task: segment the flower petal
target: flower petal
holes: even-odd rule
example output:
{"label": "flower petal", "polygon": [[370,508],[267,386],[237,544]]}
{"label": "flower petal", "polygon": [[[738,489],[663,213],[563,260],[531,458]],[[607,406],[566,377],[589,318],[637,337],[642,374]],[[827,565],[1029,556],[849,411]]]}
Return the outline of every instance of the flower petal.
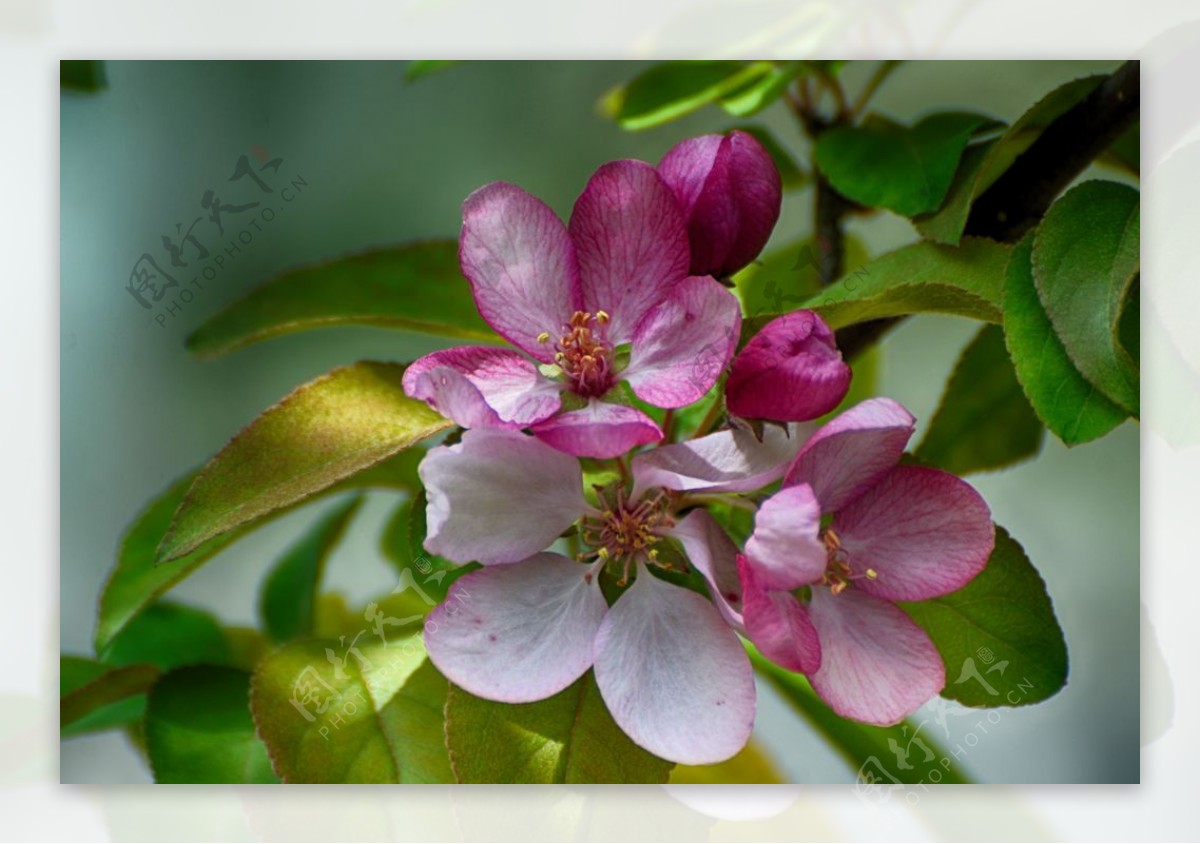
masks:
{"label": "flower petal", "polygon": [[834,333],[822,319],[811,311],[799,310],[770,321],[747,343],[734,360],[726,387],[728,412],[744,418],[790,421],[806,421],[831,412],[846,395],[853,375],[836,347]]}
{"label": "flower petal", "polygon": [[947,594],[965,586],[985,567],[994,545],[994,527],[987,504],[971,486],[950,473],[928,467],[902,466],[892,469],[878,483],[834,516],[833,526],[846,553],[846,561],[856,575],[864,575],[869,567],[876,572],[875,578],[858,580],[855,585],[868,593],[897,602],[923,600]]}
{"label": "flower petal", "polygon": [[591,314],[603,309],[612,317],[605,336],[615,345],[630,340],[637,325],[650,308],[667,297],[676,284],[688,275],[689,249],[685,225],[673,194],[651,165],[639,161],[621,160],[602,165],[592,176],[574,208],[568,228],[578,257],[585,307]]}
{"label": "flower petal", "polygon": [[747,635],[764,656],[788,670],[809,674],[816,672],[820,667],[822,656],[820,641],[807,609],[791,592],[764,588],[754,565],[744,556],[739,555],[737,562],[744,589],[743,618]]}
{"label": "flower petal", "polygon": [[459,444],[431,449],[418,468],[428,496],[426,550],[456,562],[506,563],[521,560],[547,548],[557,537],[589,508],[582,493],[582,471],[578,460],[524,434],[490,428],[467,430]]}
{"label": "flower petal", "polygon": [[545,331],[555,337],[582,303],[579,269],[568,229],[547,205],[515,185],[497,182],[478,189],[465,200],[459,253],[462,269],[470,284],[479,313],[498,333],[542,362],[553,362],[554,348],[536,339]]}
{"label": "flower petal", "polygon": [[894,724],[914,712],[943,689],[945,682],[945,670],[941,657],[926,633],[901,610],[889,602],[851,587],[835,597],[827,588],[814,588],[809,611],[820,640],[822,652],[820,669],[809,677],[814,690],[837,714],[866,723],[885,726]]}
{"label": "flower petal", "polygon": [[632,466],[635,483],[635,494],[654,487],[683,491],[717,491],[732,492],[756,490],[779,479],[795,456],[803,439],[800,429],[794,425],[787,431],[768,425],[761,443],[748,431],[722,431],[684,442],[655,448],[635,456]]}
{"label": "flower petal", "polygon": [[595,637],[608,607],[596,580],[584,577],[587,567],[555,553],[540,553],[522,562],[490,567],[467,574],[453,584],[445,600],[431,612],[425,623],[424,638],[431,661],[451,682],[480,697],[513,704],[542,700],[568,687],[592,666]]}
{"label": "flower petal", "polygon": [[460,347],[429,354],[410,364],[404,373],[403,386],[408,396],[422,400],[462,427],[498,427],[520,429],[551,416],[561,406],[560,385],[543,376],[529,359],[512,350],[483,347]]}
{"label": "flower petal", "polygon": [[602,696],[615,721],[638,745],[663,758],[683,764],[711,764],[730,758],[745,746],[752,730],[755,712],[755,686],[749,660],[735,633],[727,626],[714,606],[698,594],[657,579],[640,563],[636,580],[608,611],[596,638],[595,676]]}
{"label": "flower petal", "polygon": [[623,376],[638,397],[659,407],[672,408],[681,407],[699,399],[712,387],[732,356],[740,335],[741,318],[739,302],[730,291],[710,277],[692,276],[679,283],[667,298],[649,311],[638,325],[633,336],[630,362]]}
{"label": "flower petal", "polygon": [[827,551],[819,536],[821,515],[819,503],[809,485],[803,484],[784,489],[764,501],[756,513],[754,530],[745,546],[746,555],[765,589],[788,590],[820,581],[827,566]]}
{"label": "flower petal", "polygon": [[861,494],[897,464],[912,433],[915,421],[912,415],[898,403],[886,398],[873,398],[862,402],[839,415],[823,426],[807,441],[785,476],[784,487],[806,482],[812,487],[824,513],[835,512]]}
{"label": "flower petal", "polygon": [[585,408],[559,414],[532,427],[532,431],[539,439],[568,454],[599,458],[611,458],[624,454],[633,447],[658,441],[664,435],[654,420],[635,408],[592,399]]}
{"label": "flower petal", "polygon": [[706,580],[715,605],[727,623],[739,631],[743,629],[742,614],[742,589],[737,566],[738,549],[725,531],[706,510],[700,508],[693,510],[667,533],[680,541],[692,566],[698,570]]}

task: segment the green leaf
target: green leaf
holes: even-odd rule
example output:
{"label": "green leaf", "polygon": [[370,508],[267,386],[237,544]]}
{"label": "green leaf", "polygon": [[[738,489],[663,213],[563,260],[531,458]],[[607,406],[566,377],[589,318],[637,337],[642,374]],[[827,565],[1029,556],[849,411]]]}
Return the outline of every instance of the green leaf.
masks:
{"label": "green leaf", "polygon": [[1136,366],[1118,342],[1119,321],[1126,297],[1139,266],[1140,202],[1137,190],[1114,182],[1092,181],[1075,186],[1053,204],[1034,234],[1032,258],[1034,279],[1040,299],[1060,341],[1079,372],[1114,402],[1136,417],[1139,411],[1139,381]]}
{"label": "green leaf", "polygon": [[1126,418],[1126,412],[1108,399],[1081,375],[1068,356],[1041,304],[1033,279],[1032,234],[1014,248],[1008,269],[1004,295],[1004,327],[1006,344],[1022,387],[1033,408],[1045,425],[1069,446],[1091,441],[1109,432]]}
{"label": "green leaf", "polygon": [[968,706],[1028,705],[1045,700],[1065,686],[1068,670],[1067,647],[1044,583],[1019,544],[1002,528],[996,527],[996,546],[984,570],[964,588],[939,598],[900,605],[930,636],[946,664],[947,684],[941,695]]}
{"label": "green leaf", "polygon": [[859,126],[835,127],[821,134],[815,146],[815,162],[834,188],[847,197],[864,205],[887,208],[905,216],[912,216],[936,210],[943,201],[968,142],[974,133],[996,125],[996,121],[981,115],[962,113],[939,113],[928,116],[910,128],[883,117],[873,116]]}
{"label": "green leaf", "polygon": [[669,780],[671,785],[694,784],[781,784],[788,781],[760,745],[752,739],[743,750],[727,761],[718,764],[698,766],[676,765],[672,771]]}
{"label": "green leaf", "polygon": [[627,130],[641,130],[667,123],[746,88],[771,73],[774,66],[769,62],[715,61],[668,61],[656,64],[627,83],[609,92],[601,101],[601,110]]}
{"label": "green leaf", "polygon": [[405,82],[412,82],[461,63],[459,60],[413,60],[408,63],[404,75]]}
{"label": "green leaf", "polygon": [[1047,125],[1088,96],[1107,77],[1098,75],[1071,81],[1050,92],[1027,111],[995,141],[971,146],[965,151],[945,200],[936,212],[918,216],[913,222],[920,233],[929,240],[954,245],[960,241],[973,203],[1036,139]]}
{"label": "green leaf", "polygon": [[162,601],[147,607],[139,614],[116,636],[101,654],[102,659],[109,664],[119,666],[150,664],[164,670],[182,666],[202,663],[227,664],[232,656],[225,633],[216,618],[206,611],[176,603]]}
{"label": "green leaf", "polygon": [[145,707],[145,692],[158,676],[158,670],[151,666],[117,668],[95,660],[78,656],[62,655],[60,659],[61,735],[65,737],[128,726],[139,722]]}
{"label": "green leaf", "polygon": [[[804,676],[786,670],[772,663],[747,643],[747,650],[757,672],[768,680],[795,709],[830,742],[834,750],[848,762],[860,781],[868,782],[929,783],[963,784],[970,781],[954,762],[954,757],[940,748],[930,735],[920,732],[922,726],[906,721],[892,727],[879,727],[863,724],[843,718],[832,711],[812,690]],[[905,753],[908,769],[901,768],[895,762],[898,753]],[[930,748],[931,756],[928,760],[914,740],[918,739]]]}
{"label": "green leaf", "polygon": [[[735,291],[742,301],[744,314],[749,317],[768,315],[776,316],[796,309],[821,290],[818,268],[819,262],[814,239],[806,238],[773,249],[734,275]],[[844,265],[857,271],[868,262],[869,256],[861,240],[851,234],[844,238]]]}
{"label": "green leaf", "polygon": [[456,240],[437,240],[372,250],[286,271],[208,319],[187,338],[187,348],[200,357],[212,358],[262,340],[317,327],[351,324],[380,326],[475,341],[495,343],[503,342],[478,314],[468,283],[459,268]]}
{"label": "green leaf", "polygon": [[298,637],[312,635],[317,592],[326,560],[339,541],[363,502],[362,495],[355,495],[333,508],[311,527],[299,541],[286,551],[267,575],[260,598],[260,613],[265,630],[272,639],[279,642]]}
{"label": "green leaf", "polygon": [[[251,706],[257,728],[269,750],[276,771],[287,783],[444,783],[453,781],[442,731],[447,684],[426,657],[419,630],[403,633],[385,625],[386,645],[364,626],[358,635],[337,640],[313,640],[289,644],[263,661],[255,672],[251,693]],[[339,670],[327,656],[345,661]],[[362,655],[356,658],[351,646]]]}
{"label": "green leaf", "polygon": [[87,93],[95,93],[107,87],[107,83],[104,62],[95,60],[60,60],[60,90]]}
{"label": "green leaf", "polygon": [[63,657],[62,696],[60,702],[60,729],[65,736],[118,726],[135,721],[144,706],[145,694],[159,677],[160,671],[155,665],[141,665],[114,667],[106,666],[76,657]]}
{"label": "green leaf", "polygon": [[1040,450],[1044,428],[1024,395],[1005,345],[1002,327],[988,324],[982,328],[963,352],[947,385],[939,406],[915,454],[919,460],[959,475],[1000,468],[1033,456]]}
{"label": "green leaf", "polygon": [[1001,322],[1005,268],[1011,248],[983,238],[966,238],[958,248],[924,242],[909,245],[884,255],[849,273],[802,305],[817,311],[832,327],[837,328],[878,318],[928,312],[949,313],[989,322]]}
{"label": "green leaf", "polygon": [[361,362],[327,374],[299,388],[259,416],[207,464],[191,486],[158,551],[158,561],[168,561],[189,553],[209,540],[257,518],[301,500],[379,462],[453,425],[422,402],[407,397],[401,384],[404,367],[396,364]]}
{"label": "green leaf", "polygon": [[277,783],[263,743],[257,738],[249,707],[250,675],[244,671],[226,667],[196,666],[174,670],[163,676],[151,690],[146,710],[145,727],[146,749],[156,782],[204,784],[227,783]]}
{"label": "green leaf", "polygon": [[794,79],[807,69],[804,61],[789,61],[777,64],[755,81],[722,98],[719,105],[731,115],[744,118],[755,115],[779,99]]}
{"label": "green leaf", "polygon": [[451,686],[446,708],[446,739],[456,780],[465,783],[664,783],[668,778],[672,765],[635,745],[612,720],[590,672],[552,698],[528,704],[504,704],[478,698],[455,686]]}
{"label": "green leaf", "polygon": [[[95,642],[96,652],[103,652],[117,633],[134,618],[140,609],[168,590],[237,539],[273,518],[308,502],[302,501],[264,516],[209,541],[182,557],[163,564],[155,564],[155,554],[195,477],[194,472],[177,481],[164,493],[150,502],[133,523],[122,540],[116,565],[101,595]],[[348,489],[377,487],[412,491],[419,485],[416,468],[424,453],[422,449],[412,448],[350,477],[318,493],[314,497],[333,494]]]}
{"label": "green leaf", "polygon": [[427,536],[427,508],[428,504],[426,491],[423,489],[413,498],[406,534],[408,557],[415,572],[412,576],[420,580],[424,590],[440,600],[445,597],[450,587],[458,578],[478,568],[478,564],[459,565],[427,551],[424,547]]}
{"label": "green leaf", "polygon": [[782,187],[785,191],[801,189],[809,183],[809,176],[800,166],[792,155],[767,128],[758,125],[743,124],[730,127],[723,132],[741,131],[751,135],[761,143],[774,162],[780,175]]}

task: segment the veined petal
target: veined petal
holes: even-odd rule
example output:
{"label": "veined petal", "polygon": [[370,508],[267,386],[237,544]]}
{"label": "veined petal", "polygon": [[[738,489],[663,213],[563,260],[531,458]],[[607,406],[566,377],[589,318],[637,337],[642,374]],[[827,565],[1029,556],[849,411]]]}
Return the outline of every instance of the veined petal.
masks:
{"label": "veined petal", "polygon": [[598,688],[614,720],[633,741],[658,756],[686,765],[712,764],[730,758],[745,746],[754,724],[755,690],[752,669],[741,643],[712,604],[700,595],[657,579],[640,563],[636,580],[608,611],[597,635],[594,666]]}
{"label": "veined petal", "polygon": [[820,669],[809,677],[814,690],[839,715],[866,723],[884,726],[895,724],[915,711],[941,691],[945,684],[945,670],[941,657],[926,633],[894,604],[851,587],[835,597],[826,587],[813,588],[809,612],[819,637],[822,655]]}
{"label": "veined petal", "polygon": [[633,447],[659,441],[663,435],[661,430],[651,418],[635,408],[593,399],[582,409],[561,413],[533,426],[531,430],[539,439],[568,454],[600,458],[611,458],[624,454]]}
{"label": "veined petal", "polygon": [[811,311],[800,310],[790,313],[771,321],[754,336],[734,359],[726,389],[727,404],[730,413],[745,418],[790,421],[804,421],[816,418],[834,409],[846,395],[853,374],[836,347],[834,333],[820,317]]}
{"label": "veined petal", "polygon": [[451,682],[482,698],[510,703],[523,703],[544,699],[568,687],[592,666],[595,635],[608,608],[597,580],[583,577],[588,568],[556,553],[541,553],[521,562],[485,568],[465,575],[452,585],[445,600],[429,614],[423,631],[426,647],[433,663]]}
{"label": "veined petal", "polygon": [[764,587],[755,568],[745,556],[739,556],[737,563],[744,589],[743,616],[746,634],[760,651],[773,662],[788,670],[809,674],[816,672],[821,664],[822,654],[819,638],[806,607],[788,591],[772,590]]}
{"label": "veined petal", "polygon": [[866,592],[889,600],[906,601],[924,600],[953,592],[967,584],[985,567],[994,545],[994,527],[987,504],[970,485],[949,473],[937,469],[915,466],[899,466],[889,472],[865,493],[834,515],[833,526],[846,553],[846,561],[856,575],[864,575],[868,568],[875,570],[875,578],[857,580],[855,585]]}
{"label": "veined petal", "polygon": [[705,578],[714,603],[726,622],[739,631],[743,631],[742,610],[742,589],[737,566],[738,549],[719,523],[703,508],[693,510],[667,533],[680,541],[690,562]]}
{"label": "veined petal", "polygon": [[652,166],[640,161],[620,160],[603,165],[594,173],[575,205],[568,227],[578,258],[584,300],[587,312],[605,311],[612,317],[605,336],[615,345],[628,341],[644,315],[688,275],[689,249],[685,224],[673,194]]}
{"label": "veined petal", "polygon": [[515,562],[545,549],[588,508],[582,489],[582,471],[578,460],[525,434],[489,428],[467,430],[459,444],[431,449],[418,468],[428,496],[426,550],[461,564],[475,560],[487,564]]}
{"label": "veined petal", "polygon": [[739,338],[741,322],[740,305],[730,291],[709,276],[692,276],[679,283],[666,299],[650,310],[638,325],[633,336],[630,362],[623,376],[638,397],[659,407],[670,408],[682,407],[699,399],[712,387],[732,356]]}
{"label": "veined petal", "polygon": [[694,440],[658,447],[635,456],[632,465],[636,493],[655,487],[684,491],[712,491],[735,492],[756,490],[779,479],[794,458],[803,439],[803,431],[796,425],[787,431],[768,425],[761,443],[748,431],[720,431]]}
{"label": "veined petal", "polygon": [[915,421],[912,415],[897,402],[884,398],[873,398],[862,402],[839,415],[817,430],[800,451],[785,477],[784,487],[806,482],[813,489],[824,513],[836,512],[866,490],[897,464],[912,433]]}
{"label": "veined petal", "polygon": [[404,373],[403,386],[409,396],[424,401],[462,427],[498,427],[520,429],[551,416],[561,406],[560,385],[543,376],[529,359],[512,350],[483,347],[460,347],[429,354],[410,364]]}
{"label": "veined petal", "polygon": [[497,182],[478,189],[464,201],[459,255],[462,269],[470,284],[479,313],[497,332],[541,362],[553,362],[554,347],[537,339],[544,331],[555,337],[583,303],[577,259],[567,228],[547,205],[515,185]]}
{"label": "veined petal", "polygon": [[765,589],[788,590],[820,581],[827,566],[827,551],[819,536],[821,515],[819,503],[809,485],[803,484],[783,489],[763,502],[756,513],[754,531],[745,544],[745,553]]}

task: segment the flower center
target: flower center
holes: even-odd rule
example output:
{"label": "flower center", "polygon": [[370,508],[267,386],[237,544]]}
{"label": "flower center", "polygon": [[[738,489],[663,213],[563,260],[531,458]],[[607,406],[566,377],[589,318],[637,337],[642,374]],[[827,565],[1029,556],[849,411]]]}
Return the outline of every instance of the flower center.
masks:
{"label": "flower center", "polygon": [[621,576],[618,585],[625,585],[628,581],[631,565],[640,561],[666,568],[668,564],[659,559],[657,545],[663,540],[657,531],[671,526],[674,522],[667,508],[668,495],[661,491],[636,503],[626,502],[624,488],[617,488],[615,493],[599,490],[601,509],[599,515],[586,517],[583,522],[582,538],[585,543],[595,548],[594,555],[599,562],[620,564]]}
{"label": "flower center", "polygon": [[847,551],[843,548],[839,535],[830,527],[824,531],[822,537],[827,553],[827,566],[823,579],[823,584],[829,586],[832,595],[837,596],[848,587],[851,581],[864,578],[875,581],[879,574],[872,568],[868,568],[862,575],[854,575],[848,561],[849,556]]}
{"label": "flower center", "polygon": [[[588,398],[601,395],[614,386],[613,348],[602,339],[603,327],[611,320],[608,314],[602,310],[592,314],[578,310],[564,327],[565,332],[556,343],[555,361],[567,377],[575,393]],[[544,332],[539,339],[546,343],[550,338],[549,332]]]}

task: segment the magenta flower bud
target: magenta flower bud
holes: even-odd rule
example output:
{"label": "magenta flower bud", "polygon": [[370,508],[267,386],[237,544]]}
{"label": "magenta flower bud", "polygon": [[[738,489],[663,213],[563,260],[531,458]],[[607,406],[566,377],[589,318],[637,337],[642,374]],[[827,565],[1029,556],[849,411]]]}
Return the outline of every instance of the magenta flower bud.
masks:
{"label": "magenta flower bud", "polygon": [[818,315],[809,310],[799,310],[776,318],[763,327],[734,358],[726,387],[727,410],[732,414],[743,418],[788,421],[806,421],[828,413],[840,403],[848,391],[852,374],[836,346],[834,333]]}
{"label": "magenta flower bud", "polygon": [[754,137],[742,131],[734,131],[727,135],[705,135],[683,141],[668,151],[658,166],[659,173],[674,192],[684,213],[691,250],[691,274],[726,278],[752,262],[763,249],[780,214],[782,189],[780,175],[770,155]]}

